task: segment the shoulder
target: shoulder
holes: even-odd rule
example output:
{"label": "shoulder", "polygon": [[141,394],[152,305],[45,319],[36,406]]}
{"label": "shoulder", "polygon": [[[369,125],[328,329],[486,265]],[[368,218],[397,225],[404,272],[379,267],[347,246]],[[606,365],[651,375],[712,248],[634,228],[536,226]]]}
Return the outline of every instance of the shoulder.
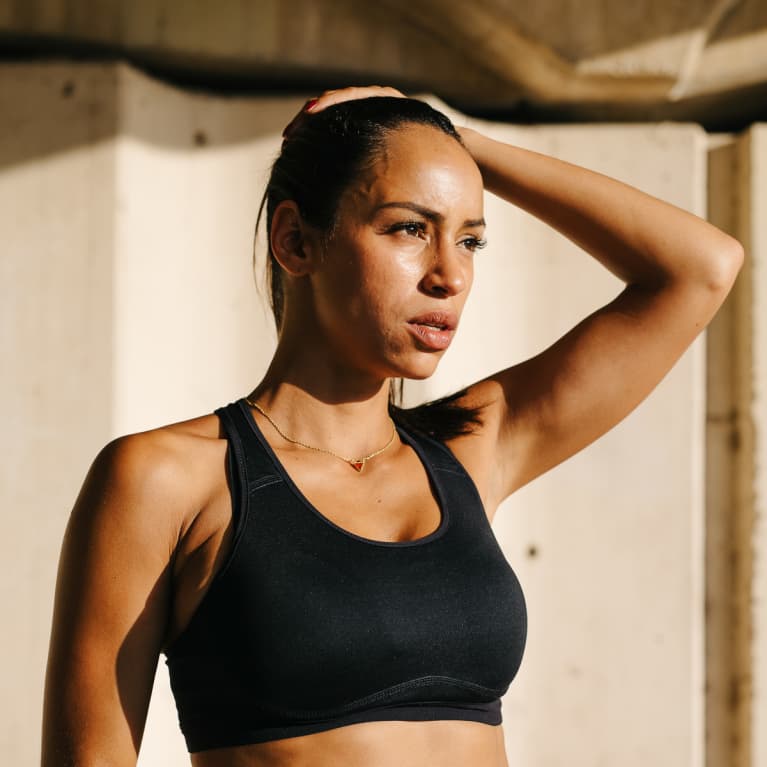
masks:
{"label": "shoulder", "polygon": [[105,515],[164,534],[169,543],[177,541],[225,480],[224,465],[226,447],[217,416],[210,414],[196,418],[118,437],[103,447],[96,457],[88,473],[74,512],[87,515],[94,519]]}
{"label": "shoulder", "polygon": [[183,530],[194,521],[216,481],[215,463],[223,476],[225,442],[219,435],[218,419],[212,415],[114,439],[97,453],[68,522],[60,554],[46,683],[46,709],[43,738],[48,755],[63,747],[78,755],[77,764],[92,764],[95,752],[113,755],[117,750],[135,763],[135,735],[143,728],[159,653],[167,633],[177,593],[172,572]]}

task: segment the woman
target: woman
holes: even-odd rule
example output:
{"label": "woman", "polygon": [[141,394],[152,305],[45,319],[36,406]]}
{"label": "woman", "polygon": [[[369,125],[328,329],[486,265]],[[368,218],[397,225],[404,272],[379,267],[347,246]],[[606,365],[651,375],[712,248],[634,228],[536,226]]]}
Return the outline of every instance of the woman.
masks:
{"label": "woman", "polygon": [[[309,103],[289,126],[266,192],[272,301],[279,332],[277,350],[265,377],[247,397],[200,418],[117,439],[94,462],[72,514],[62,551],[46,687],[43,765],[135,765],[159,653],[165,651],[184,733],[196,767],[311,767],[421,765],[497,767],[506,766],[499,700],[520,666],[526,632],[525,599],[488,526],[502,499],[606,433],[646,397],[723,304],[744,259],[740,243],[695,216],[599,174],[452,126],[444,116],[390,88],[331,90]],[[392,380],[430,376],[455,333],[472,281],[474,252],[483,245],[483,187],[535,215],[580,245],[627,284],[622,293],[537,356],[484,379],[446,400],[405,412],[390,403]]]}

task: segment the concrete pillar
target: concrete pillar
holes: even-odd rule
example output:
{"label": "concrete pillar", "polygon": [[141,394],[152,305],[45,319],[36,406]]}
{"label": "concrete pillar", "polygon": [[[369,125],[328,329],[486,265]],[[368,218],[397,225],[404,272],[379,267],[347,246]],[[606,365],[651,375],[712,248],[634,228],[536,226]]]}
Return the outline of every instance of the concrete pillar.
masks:
{"label": "concrete pillar", "polygon": [[764,646],[767,633],[767,592],[764,587],[767,552],[767,527],[764,522],[767,485],[763,444],[766,424],[767,350],[763,328],[767,327],[767,281],[764,264],[767,254],[767,230],[759,213],[767,203],[763,173],[767,170],[767,128],[758,124],[742,135],[718,137],[710,153],[711,178],[709,200],[711,221],[737,236],[746,245],[747,259],[730,297],[712,325],[708,372],[709,391],[707,437],[709,452],[707,471],[708,515],[707,576],[707,764],[713,766],[750,767],[766,763],[767,743],[763,724],[767,719],[767,653]]}
{"label": "concrete pillar", "polygon": [[753,301],[754,399],[752,407],[752,418],[756,428],[754,464],[755,472],[753,492],[754,502],[754,531],[752,549],[754,558],[753,581],[753,603],[754,609],[752,643],[753,683],[752,697],[753,701],[751,745],[753,767],[767,764],[767,658],[767,221],[763,213],[767,208],[767,125],[760,124],[750,130],[751,153],[750,174],[750,209],[752,213],[750,242],[752,255],[753,283]]}
{"label": "concrete pillar", "polygon": [[0,540],[0,560],[3,564],[0,592],[3,620],[0,668],[4,692],[0,706],[0,751],[6,764],[33,764],[39,761],[39,724],[56,565],[68,512],[92,457],[111,435],[113,375],[113,260],[115,193],[115,72],[113,67],[60,67],[4,65],[0,66],[0,344],[0,406],[2,413],[0,480],[4,533]]}
{"label": "concrete pillar", "polygon": [[[706,482],[707,504],[706,579],[706,705],[707,766],[749,767],[751,763],[749,750],[750,714],[750,599],[751,577],[750,537],[753,524],[750,494],[754,431],[749,412],[752,399],[750,305],[752,262],[749,256],[726,302],[710,326],[707,367],[707,467]],[[750,213],[743,193],[749,152],[746,139],[723,135],[714,141],[709,153],[710,182],[708,192],[710,221],[742,239]]]}

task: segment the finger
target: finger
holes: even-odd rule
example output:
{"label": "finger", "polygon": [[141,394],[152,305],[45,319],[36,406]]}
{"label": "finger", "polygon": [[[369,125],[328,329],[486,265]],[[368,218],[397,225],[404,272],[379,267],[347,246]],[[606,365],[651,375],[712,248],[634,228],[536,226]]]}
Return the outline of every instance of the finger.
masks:
{"label": "finger", "polygon": [[335,104],[341,103],[345,101],[378,96],[400,97],[405,98],[406,96],[394,88],[379,86],[367,86],[363,87],[354,86],[342,89],[329,90],[322,93],[318,98],[316,102],[307,109],[308,112],[315,113]]}
{"label": "finger", "polygon": [[282,134],[282,138],[287,138],[297,124],[302,118],[304,114],[317,100],[317,98],[313,98],[307,100],[298,112],[284,128]]}
{"label": "finger", "polygon": [[392,87],[375,85],[371,86],[354,86],[338,89],[330,89],[325,91],[317,97],[307,100],[299,111],[283,130],[282,135],[283,139],[287,139],[306,113],[312,114],[319,112],[328,107],[345,101],[378,96],[406,98],[405,94]]}

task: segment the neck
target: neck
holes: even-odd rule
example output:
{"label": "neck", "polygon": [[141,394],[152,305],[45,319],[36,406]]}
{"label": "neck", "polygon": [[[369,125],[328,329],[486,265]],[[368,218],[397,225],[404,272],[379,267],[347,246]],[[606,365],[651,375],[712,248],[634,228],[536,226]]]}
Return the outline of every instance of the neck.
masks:
{"label": "neck", "polygon": [[388,415],[389,379],[372,377],[333,362],[332,358],[321,345],[306,343],[295,345],[284,343],[282,337],[265,377],[248,397],[264,409],[284,433],[294,440],[349,456],[365,455],[381,447],[391,436],[392,425]]}

